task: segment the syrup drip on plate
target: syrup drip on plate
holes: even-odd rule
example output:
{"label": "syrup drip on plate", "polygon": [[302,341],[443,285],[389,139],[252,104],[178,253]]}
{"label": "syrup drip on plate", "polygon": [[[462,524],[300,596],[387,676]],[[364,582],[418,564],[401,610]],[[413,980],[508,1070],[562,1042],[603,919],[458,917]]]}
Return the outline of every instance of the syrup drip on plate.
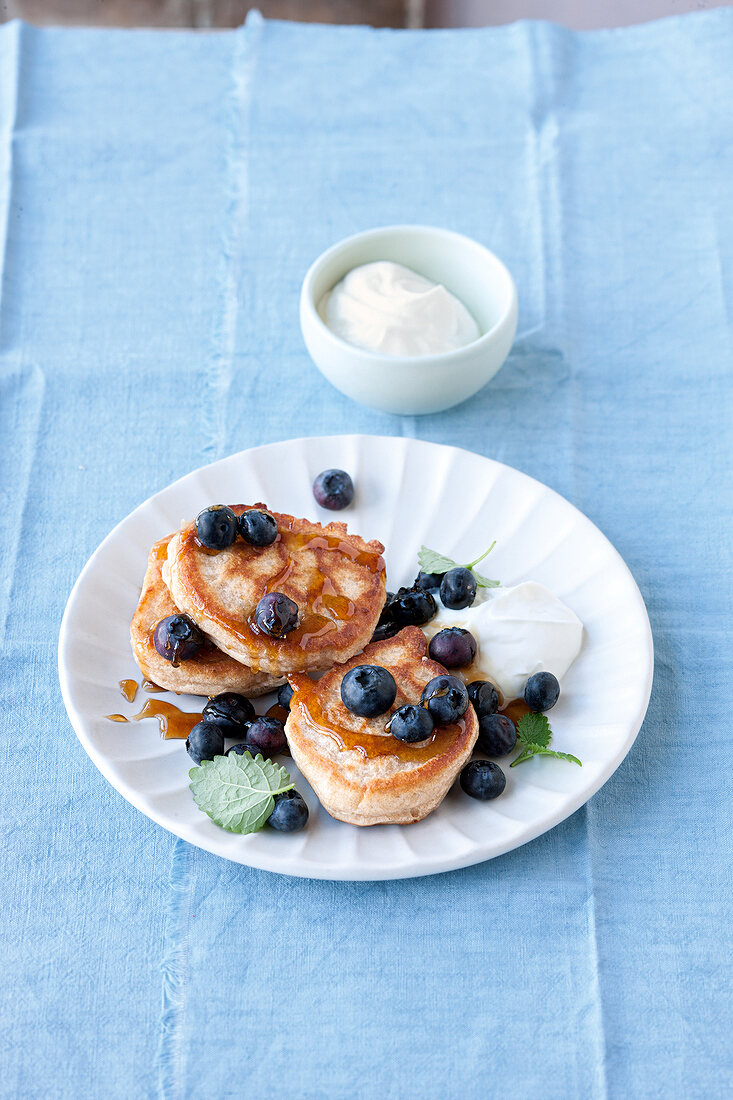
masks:
{"label": "syrup drip on plate", "polygon": [[164,739],[183,739],[187,738],[193,726],[202,720],[202,714],[183,711],[173,704],[160,700],[151,699],[146,701],[141,711],[129,719],[120,714],[113,714],[105,716],[110,720],[125,723],[152,717],[158,719],[160,732]]}
{"label": "syrup drip on plate", "polygon": [[130,679],[124,679],[119,681],[119,687],[122,694],[129,703],[133,702],[137,694],[138,688],[137,681]]}
{"label": "syrup drip on plate", "polygon": [[520,718],[527,714],[531,713],[531,709],[524,700],[519,698],[511,701],[501,708],[500,712],[511,720],[516,725]]}

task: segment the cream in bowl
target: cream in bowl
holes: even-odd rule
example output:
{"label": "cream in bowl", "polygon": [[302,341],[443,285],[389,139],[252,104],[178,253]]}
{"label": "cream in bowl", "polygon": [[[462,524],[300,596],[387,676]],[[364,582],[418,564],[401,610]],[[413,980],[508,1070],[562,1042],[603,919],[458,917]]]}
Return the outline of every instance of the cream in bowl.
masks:
{"label": "cream in bowl", "polygon": [[376,261],[355,267],[320,299],[317,310],[330,331],[353,346],[382,354],[407,357],[439,354],[456,350],[478,339],[480,332],[478,325],[465,306],[445,287],[400,264],[389,261]]}
{"label": "cream in bowl", "polygon": [[378,410],[401,415],[432,413],[454,406],[475,394],[502,367],[511,347],[517,326],[517,296],[514,281],[504,264],[483,245],[460,234],[431,226],[405,225],[368,230],[345,239],[320,254],[307,273],[301,289],[300,318],[305,344],[316,366],[333,385],[350,398]]}

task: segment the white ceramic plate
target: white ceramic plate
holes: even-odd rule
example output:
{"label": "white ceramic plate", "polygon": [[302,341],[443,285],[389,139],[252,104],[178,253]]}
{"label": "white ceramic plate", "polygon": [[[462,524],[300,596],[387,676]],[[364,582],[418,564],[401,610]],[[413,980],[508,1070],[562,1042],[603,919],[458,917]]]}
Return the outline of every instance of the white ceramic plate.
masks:
{"label": "white ceramic plate", "polygon": [[[89,560],[70,595],[60,632],[59,671],[65,705],[80,741],[103,775],[134,806],[177,836],[229,860],[285,874],[325,879],[372,880],[408,877],[460,868],[500,855],[544,833],[580,807],[615,771],[633,744],[648,705],[653,669],[652,639],[645,606],[629,570],[611,544],[587,518],[554,491],[510,467],[466,451],[405,438],[340,436],[287,441],[246,451],[193,472],[147,500],[114,529]],[[432,815],[416,825],[358,828],[330,819],[290,760],[284,760],[312,811],[306,830],[289,836],[266,829],[245,837],[222,831],[196,808],[188,788],[190,762],[182,742],[161,740],[154,719],[123,725],[104,719],[110,712],[136,713],[140,702],[127,706],[116,685],[125,677],[140,678],[129,647],[129,622],[137,601],[150,545],[211,502],[264,501],[276,510],[321,520],[345,519],[352,531],[385,543],[389,588],[410,582],[416,573],[416,552],[422,542],[461,561],[470,560],[496,538],[489,573],[508,585],[530,578],[545,584],[574,610],[586,626],[583,650],[563,682],[562,697],[552,712],[553,746],[581,757],[583,768],[545,757],[506,770],[508,787],[498,800],[480,804],[454,789]],[[329,466],[350,471],[357,487],[354,505],[343,513],[328,513],[316,507],[310,487],[316,474]],[[201,709],[200,698],[164,696],[191,710]],[[266,710],[273,697],[264,697],[257,709]]]}

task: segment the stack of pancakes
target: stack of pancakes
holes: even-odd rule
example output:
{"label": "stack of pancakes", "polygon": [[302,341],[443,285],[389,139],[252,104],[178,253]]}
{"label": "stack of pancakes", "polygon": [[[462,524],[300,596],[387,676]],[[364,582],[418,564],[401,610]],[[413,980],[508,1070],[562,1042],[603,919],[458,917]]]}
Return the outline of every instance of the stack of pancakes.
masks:
{"label": "stack of pancakes", "polygon": [[[479,725],[471,706],[458,724],[437,730],[424,744],[404,745],[385,729],[389,714],[373,719],[356,718],[341,702],[340,687],[344,674],[355,665],[370,663],[388,668],[399,687],[394,707],[418,700],[425,683],[446,670],[426,657],[426,638],[418,627],[408,627],[386,641],[369,644],[387,597],[383,545],[348,533],[345,523],[320,524],[271,511],[279,527],[276,541],[267,547],[255,547],[238,538],[229,548],[215,552],[200,545],[193,520],[151,547],[140,599],[131,624],[132,651],[143,675],[159,686],[180,693],[213,695],[230,689],[248,696],[260,696],[289,680],[295,693],[285,730],[293,756],[331,816],[359,825],[420,820],[440,803],[458,771],[470,757]],[[195,656],[175,666],[156,651],[153,638],[158,621],[179,611],[189,616],[203,632],[207,641]],[[267,592],[282,592],[298,606],[298,627],[279,638],[266,637],[256,626],[254,609]],[[265,505],[231,506],[236,514]],[[326,672],[317,681],[307,675]]]}
{"label": "stack of pancakes", "polygon": [[[133,654],[144,676],[161,687],[181,693],[213,695],[229,689],[251,696],[261,695],[284,683],[288,673],[323,670],[344,662],[364,648],[371,638],[386,599],[386,578],[382,544],[348,534],[345,523],[331,523],[325,526],[271,511],[278,525],[278,538],[268,547],[253,547],[239,538],[228,548],[214,553],[198,543],[194,520],[155,544],[150,552],[140,600],[130,625]],[[180,611],[188,615],[202,630],[208,641],[196,656],[175,666],[156,651],[153,640],[155,626],[163,618]],[[297,628],[279,639],[268,638],[253,624],[257,602],[268,591],[282,592],[296,603],[300,612]],[[238,516],[249,507],[265,508],[259,505],[231,507]]]}

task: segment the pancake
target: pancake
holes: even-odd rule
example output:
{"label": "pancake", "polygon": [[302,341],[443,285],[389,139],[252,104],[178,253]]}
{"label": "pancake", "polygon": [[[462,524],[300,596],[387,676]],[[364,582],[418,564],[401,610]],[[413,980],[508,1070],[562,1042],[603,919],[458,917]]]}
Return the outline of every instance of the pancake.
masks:
{"label": "pancake", "polygon": [[177,668],[159,654],[153,645],[153,630],[160,620],[178,611],[162,578],[162,569],[171,535],[154,544],[150,552],[139,602],[131,622],[131,640],[134,657],[144,676],[162,688],[176,692],[200,695],[212,695],[229,690],[249,696],[258,696],[271,690],[284,680],[259,673],[237,662],[220,650],[210,641],[193,658],[181,662]]}
{"label": "pancake", "polygon": [[[295,671],[320,670],[349,659],[369,642],[387,596],[382,544],[348,534],[345,523],[320,524],[271,511],[278,525],[278,538],[268,547],[254,547],[238,537],[231,547],[217,552],[205,549],[197,540],[194,521],[186,525],[170,541],[162,575],[176,605],[193,619],[221,650],[252,668],[276,676]],[[253,616],[260,598],[268,592],[282,592],[299,606],[298,627],[280,638],[272,638],[257,629]],[[265,508],[265,505],[231,506],[238,515],[252,507]]]}
{"label": "pancake", "polygon": [[423,689],[431,679],[446,672],[442,666],[426,657],[427,642],[419,627],[406,627],[392,638],[367,645],[362,654],[331,670],[316,682],[301,673],[287,677],[294,691],[286,732],[292,756],[327,811],[337,819],[356,825],[411,823],[421,820],[440,804],[460,769],[469,759],[478,734],[478,721],[471,704],[457,724],[436,728],[429,740],[415,744],[404,744],[384,730],[389,714],[366,720],[351,713],[341,701],[340,688],[346,671],[361,664],[373,664],[388,668],[397,683],[397,695],[391,711],[406,703],[418,703]]}

